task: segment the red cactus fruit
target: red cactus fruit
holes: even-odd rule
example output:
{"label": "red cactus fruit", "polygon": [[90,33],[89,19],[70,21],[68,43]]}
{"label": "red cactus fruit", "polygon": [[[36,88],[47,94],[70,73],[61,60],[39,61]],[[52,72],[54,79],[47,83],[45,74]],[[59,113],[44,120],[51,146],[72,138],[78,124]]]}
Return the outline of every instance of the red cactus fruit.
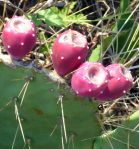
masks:
{"label": "red cactus fruit", "polygon": [[56,39],[53,45],[52,54],[52,60],[54,68],[57,72],[59,75],[63,76],[73,71],[79,67],[85,60],[88,52],[88,45],[86,37],[80,33],[74,30],[67,30],[59,35]]}
{"label": "red cactus fruit", "polygon": [[71,83],[72,88],[78,95],[86,97],[96,97],[103,92],[103,90],[107,87],[107,83],[109,78],[109,75],[107,71],[104,66],[100,63],[90,62],[85,62],[78,68],[72,76]]}
{"label": "red cactus fruit", "polygon": [[112,64],[106,67],[106,68],[108,71],[110,75],[110,79],[109,79],[107,88],[97,97],[97,99],[102,100],[113,100],[122,96],[133,87],[133,79],[131,74],[129,70],[124,67],[123,65],[119,64]]}
{"label": "red cactus fruit", "polygon": [[12,57],[16,59],[21,59],[30,51],[31,51],[34,46],[36,42],[36,29],[34,23],[22,16],[16,16],[12,18],[6,23],[2,32],[2,41],[4,46],[7,51],[11,56]]}

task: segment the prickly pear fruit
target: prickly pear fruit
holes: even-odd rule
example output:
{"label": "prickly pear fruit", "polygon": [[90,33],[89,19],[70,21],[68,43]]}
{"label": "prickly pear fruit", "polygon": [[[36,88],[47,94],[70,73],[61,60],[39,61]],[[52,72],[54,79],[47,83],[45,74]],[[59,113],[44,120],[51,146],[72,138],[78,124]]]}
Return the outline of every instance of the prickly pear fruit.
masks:
{"label": "prickly pear fruit", "polygon": [[100,63],[90,62],[85,62],[78,68],[72,76],[71,83],[72,88],[78,95],[88,97],[95,97],[102,93],[105,88],[107,87],[107,83],[109,78],[109,75],[107,71],[104,66]]}
{"label": "prickly pear fruit", "polygon": [[3,44],[5,48],[7,51],[11,56],[12,57],[16,59],[21,59],[30,51],[31,51],[34,46],[36,42],[36,29],[34,23],[29,20],[26,18],[22,16],[16,16],[12,18],[6,23],[2,32],[2,38]]}
{"label": "prickly pear fruit", "polygon": [[120,64],[112,64],[106,67],[106,68],[108,71],[110,75],[110,79],[109,79],[107,88],[105,89],[103,93],[98,96],[97,99],[102,100],[113,100],[122,96],[128,91],[132,88],[133,84],[133,79],[131,74],[129,70],[122,65]]}
{"label": "prickly pear fruit", "polygon": [[73,71],[79,67],[85,60],[88,52],[88,45],[86,37],[80,33],[74,30],[67,30],[59,35],[56,39],[53,45],[52,54],[52,60],[54,68],[57,72],[59,75],[63,76]]}

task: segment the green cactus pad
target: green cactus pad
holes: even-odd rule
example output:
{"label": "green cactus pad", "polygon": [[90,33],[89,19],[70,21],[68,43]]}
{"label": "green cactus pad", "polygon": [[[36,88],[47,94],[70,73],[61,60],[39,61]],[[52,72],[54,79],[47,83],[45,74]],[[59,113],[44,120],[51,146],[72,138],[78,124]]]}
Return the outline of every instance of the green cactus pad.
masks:
{"label": "green cactus pad", "polygon": [[13,69],[0,63],[0,129],[0,149],[20,149],[24,148],[39,149],[62,149],[60,148],[69,149],[90,149],[92,145],[92,142],[95,137],[100,135],[101,129],[98,121],[96,112],[97,104],[86,99],[82,99],[74,95],[68,86],[59,84],[50,80],[43,75],[36,72],[30,69],[19,68]]}
{"label": "green cactus pad", "polygon": [[93,147],[94,145],[93,149],[138,149],[139,147],[139,140],[138,142],[139,134],[139,110],[133,114],[121,125],[116,129],[115,130],[102,135],[102,136],[96,138],[96,139],[93,144],[94,144]]}

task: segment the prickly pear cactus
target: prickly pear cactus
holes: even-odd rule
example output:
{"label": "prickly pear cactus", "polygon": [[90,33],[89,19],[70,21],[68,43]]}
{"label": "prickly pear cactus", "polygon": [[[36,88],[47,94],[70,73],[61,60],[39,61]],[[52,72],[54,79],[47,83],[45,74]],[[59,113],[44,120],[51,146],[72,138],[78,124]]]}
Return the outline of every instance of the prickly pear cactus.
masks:
{"label": "prickly pear cactus", "polygon": [[0,132],[0,146],[2,149],[6,149],[10,148],[15,149],[27,148],[36,149],[40,148],[59,149],[63,148],[72,149],[74,148],[79,149],[91,149],[93,139],[101,133],[101,129],[97,117],[96,110],[97,104],[86,99],[82,99],[73,94],[69,87],[65,84],[56,83],[43,75],[38,73],[31,69],[18,68],[14,69],[7,66],[1,63],[0,66],[1,73],[0,74]]}
{"label": "prickly pear cactus", "polygon": [[138,142],[139,134],[139,110],[134,113],[128,118],[127,119],[123,124],[118,126],[118,128],[113,131],[108,132],[98,137],[94,142],[93,149],[138,149],[139,147],[139,140]]}
{"label": "prickly pear cactus", "polygon": [[2,32],[2,38],[3,44],[6,50],[11,56],[12,57],[16,59],[21,59],[32,50],[35,45],[36,41],[36,28],[34,23],[30,20],[29,20],[22,16],[15,16],[12,18],[6,23]]}
{"label": "prickly pear cactus", "polygon": [[108,79],[109,79],[109,75],[107,71],[101,63],[98,63],[86,62],[82,64],[78,69],[72,76],[71,83],[73,90],[78,94],[85,97],[96,97],[101,94],[102,94],[103,90],[107,87]]}
{"label": "prickly pear cactus", "polygon": [[[88,43],[86,37],[80,33],[74,30],[67,30],[59,35],[56,39],[53,45],[52,56],[52,60],[54,68],[57,72],[58,74],[62,76],[66,75],[71,72],[77,69],[86,59],[88,51]],[[66,53],[65,51],[66,48]]]}

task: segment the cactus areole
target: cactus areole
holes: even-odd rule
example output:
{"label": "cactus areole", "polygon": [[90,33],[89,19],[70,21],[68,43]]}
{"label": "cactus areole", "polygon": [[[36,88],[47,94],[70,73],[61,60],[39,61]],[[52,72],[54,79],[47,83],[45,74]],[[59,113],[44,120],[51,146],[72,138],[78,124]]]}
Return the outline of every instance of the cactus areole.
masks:
{"label": "cactus areole", "polygon": [[97,97],[100,100],[113,100],[122,96],[130,90],[133,86],[133,79],[131,74],[129,70],[122,65],[120,64],[112,64],[106,67],[106,68],[110,75],[110,79],[109,79],[107,87],[102,94]]}
{"label": "cactus areole", "polygon": [[89,62],[85,62],[80,66],[72,76],[72,78],[71,82],[72,88],[76,93],[77,94],[81,96],[88,97],[96,97],[102,93],[107,86],[107,82],[108,82],[109,75],[107,71],[104,66],[100,63]]}
{"label": "cactus areole", "polygon": [[15,59],[21,59],[27,54],[31,51],[34,46],[36,42],[36,29],[34,23],[22,16],[15,16],[9,20],[5,25],[2,34],[2,41],[5,48],[10,55]]}
{"label": "cactus areole", "polygon": [[52,54],[52,60],[54,68],[57,72],[59,75],[63,76],[73,71],[79,67],[85,60],[88,52],[88,45],[86,37],[80,33],[74,30],[67,30],[59,35],[56,39],[53,45]]}

